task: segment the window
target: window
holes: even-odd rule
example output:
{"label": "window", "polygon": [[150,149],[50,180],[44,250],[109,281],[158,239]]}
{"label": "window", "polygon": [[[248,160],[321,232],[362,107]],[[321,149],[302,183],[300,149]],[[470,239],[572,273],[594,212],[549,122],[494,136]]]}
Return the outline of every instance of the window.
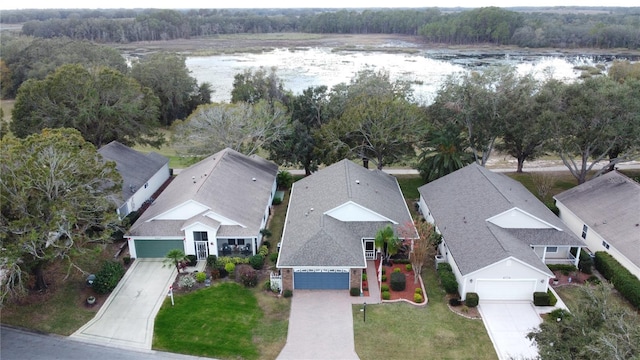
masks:
{"label": "window", "polygon": [[237,239],[237,245],[245,245],[245,239]]}
{"label": "window", "polygon": [[546,250],[547,253],[556,253],[558,251],[558,247],[554,246],[550,246],[552,247],[547,247]]}
{"label": "window", "polygon": [[608,250],[610,246],[606,241],[602,241],[602,246],[606,248]]}
{"label": "window", "polygon": [[227,245],[236,245],[236,239],[228,239],[227,243],[229,244]]}
{"label": "window", "polygon": [[586,224],[584,226],[583,224],[582,234],[583,235],[581,235],[583,239],[586,239],[587,233],[588,228]]}
{"label": "window", "polygon": [[207,241],[208,239],[208,233],[206,232],[193,232],[194,240],[197,241]]}

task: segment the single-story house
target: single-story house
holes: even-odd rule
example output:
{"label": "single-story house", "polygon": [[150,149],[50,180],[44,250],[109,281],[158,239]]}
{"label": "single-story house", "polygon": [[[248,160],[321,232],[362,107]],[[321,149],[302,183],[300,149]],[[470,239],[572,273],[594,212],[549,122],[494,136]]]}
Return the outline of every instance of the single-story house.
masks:
{"label": "single-story house", "polygon": [[276,191],[277,165],[254,155],[247,156],[227,148],[205,159],[182,171],[169,185],[132,226],[127,235],[131,256],[138,258],[162,258],[172,249],[183,249],[186,255],[196,255],[199,260],[204,260],[209,255],[254,255],[262,241],[261,230],[265,228],[270,212],[272,201]]}
{"label": "single-story house", "polygon": [[139,209],[145,202],[150,201],[153,195],[170,177],[169,163],[169,159],[154,152],[146,154],[139,152],[124,145],[116,141],[113,141],[97,150],[105,160],[116,162],[116,168],[123,180],[121,196],[117,199],[118,205],[117,212],[121,220],[130,213]]}
{"label": "single-story house", "polygon": [[600,251],[606,251],[615,258],[633,274],[640,279],[640,184],[615,170],[601,176],[597,177],[555,196],[556,204],[560,212],[560,217],[575,234],[583,238],[589,250],[593,252]]}
{"label": "single-story house", "polygon": [[277,267],[282,272],[283,290],[304,289],[340,289],[361,288],[361,270],[367,267],[367,261],[375,261],[377,254],[374,241],[377,231],[390,225],[398,236],[402,237],[401,227],[406,227],[412,234],[416,232],[407,206],[396,178],[378,170],[369,170],[349,160],[343,160],[296,182],[292,188],[283,233]]}
{"label": "single-story house", "polygon": [[577,265],[578,257],[571,254],[572,247],[577,255],[585,244],[567,228],[562,221],[520,183],[502,174],[495,173],[476,164],[472,164],[419,188],[420,197],[419,208],[426,220],[434,224],[443,237],[439,249],[439,260],[450,264],[458,282],[460,296],[464,299],[469,292],[478,293],[480,300],[515,300],[532,301],[534,292],[546,292],[553,273],[547,268],[546,263],[565,263]]}

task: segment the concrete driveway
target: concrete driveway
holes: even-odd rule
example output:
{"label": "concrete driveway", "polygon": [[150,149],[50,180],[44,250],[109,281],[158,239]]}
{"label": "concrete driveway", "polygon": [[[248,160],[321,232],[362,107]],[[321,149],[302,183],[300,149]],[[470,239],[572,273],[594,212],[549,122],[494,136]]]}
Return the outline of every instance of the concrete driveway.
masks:
{"label": "concrete driveway", "polygon": [[354,339],[352,309],[351,299],[348,292],[343,290],[331,291],[295,290],[292,300],[287,340],[286,344],[277,359],[283,360],[294,359],[359,359],[354,348]]}
{"label": "concrete driveway", "polygon": [[169,287],[173,282],[177,273],[175,267],[164,267],[161,259],[136,259],[123,278],[105,302],[94,318],[74,333],[70,337],[83,341],[109,346],[126,348],[150,350],[152,345],[153,330],[155,317],[167,295]]}
{"label": "concrete driveway", "polygon": [[531,302],[481,302],[479,309],[481,315],[485,326],[497,352],[499,359],[504,360],[512,358],[516,359],[523,358],[536,358],[538,354],[536,346],[533,342],[526,338],[526,335],[539,325],[542,321],[535,308]]}

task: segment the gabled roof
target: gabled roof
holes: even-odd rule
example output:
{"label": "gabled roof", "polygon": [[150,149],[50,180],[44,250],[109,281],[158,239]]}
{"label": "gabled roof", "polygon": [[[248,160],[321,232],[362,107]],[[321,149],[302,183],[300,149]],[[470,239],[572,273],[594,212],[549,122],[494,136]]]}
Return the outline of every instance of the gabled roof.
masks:
{"label": "gabled roof", "polygon": [[[361,238],[373,238],[378,230],[390,224],[396,229],[412,221],[405,200],[395,178],[379,170],[369,170],[348,160],[342,160],[295,183],[292,189],[278,263],[278,267],[301,266],[323,266],[366,267]],[[366,217],[367,221],[357,221],[358,214]],[[336,215],[336,209],[349,210]],[[392,221],[378,221],[385,218]]]}
{"label": "gabled roof", "polygon": [[[523,186],[518,182],[502,174],[494,173],[487,169],[476,164],[472,164],[421,187],[419,191],[430,211],[461,273],[465,275],[512,256],[550,275],[549,270],[532,250],[530,246],[555,245],[585,246],[583,242],[569,231],[561,220]],[[527,228],[519,228],[513,225],[500,227],[507,220],[504,216],[498,217],[502,221],[495,221],[497,215],[514,215],[517,221]],[[531,217],[530,225],[526,224],[527,216]]]}
{"label": "gabled roof", "polygon": [[640,267],[640,184],[616,171],[613,171],[583,183],[554,197],[559,202],[565,206],[587,225],[605,239],[634,263]]}
{"label": "gabled roof", "polygon": [[[205,208],[208,213],[214,213],[243,226],[232,226],[238,232],[233,234],[239,236],[256,236],[260,230],[260,226],[266,209],[269,204],[271,193],[278,169],[277,165],[257,156],[247,156],[227,148],[197,163],[181,172],[130,229],[130,235],[137,236],[156,235],[160,236],[165,234],[156,234],[156,228],[161,222],[181,220],[180,229],[193,222],[192,217],[202,213]],[[220,227],[220,232],[227,233],[224,222]],[[214,218],[211,223],[216,223]]]}
{"label": "gabled roof", "polygon": [[98,151],[106,160],[115,162],[118,171],[123,178],[122,193],[122,199],[123,201],[129,198],[139,189],[145,185],[149,180],[154,175],[168,163],[170,159],[153,152],[146,154],[139,152],[116,141],[113,141],[108,144],[100,148]]}

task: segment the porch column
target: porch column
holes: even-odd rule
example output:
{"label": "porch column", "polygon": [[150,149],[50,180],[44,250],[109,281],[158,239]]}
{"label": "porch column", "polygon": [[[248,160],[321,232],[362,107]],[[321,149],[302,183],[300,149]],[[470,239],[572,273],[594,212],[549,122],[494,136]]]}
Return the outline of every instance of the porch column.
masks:
{"label": "porch column", "polygon": [[542,259],[543,263],[547,264],[546,263],[545,261],[546,257],[546,254],[547,246],[544,246],[543,250]]}
{"label": "porch column", "polygon": [[578,266],[581,252],[581,247],[577,247],[576,256],[574,260],[574,265],[577,269]]}

